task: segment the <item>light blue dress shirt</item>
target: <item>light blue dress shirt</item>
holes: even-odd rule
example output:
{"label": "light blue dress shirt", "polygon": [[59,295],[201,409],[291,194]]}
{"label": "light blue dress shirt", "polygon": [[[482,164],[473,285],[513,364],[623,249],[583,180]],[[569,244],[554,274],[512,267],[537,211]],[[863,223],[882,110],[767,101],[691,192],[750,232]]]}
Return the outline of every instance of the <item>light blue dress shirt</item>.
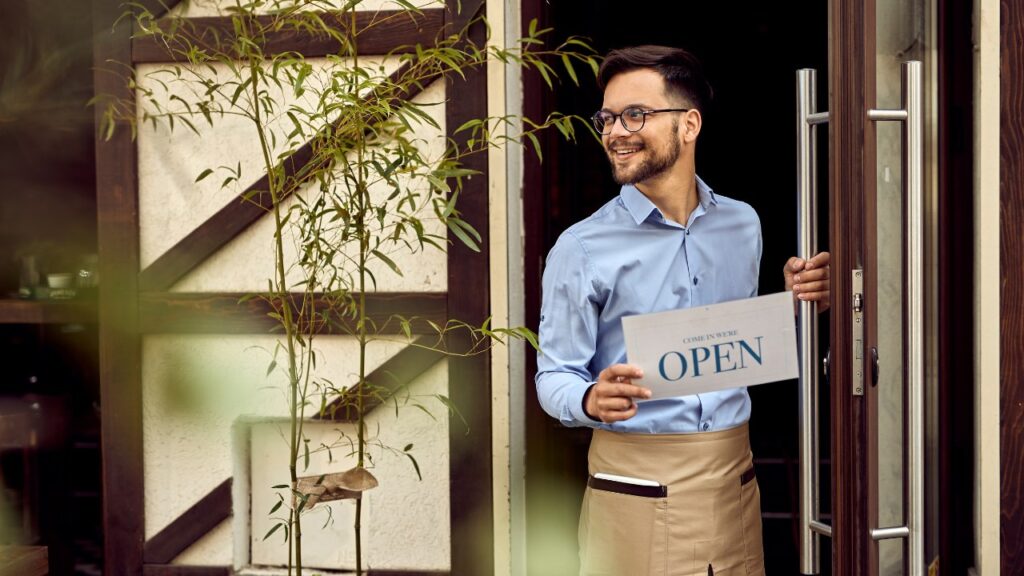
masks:
{"label": "light blue dress shirt", "polygon": [[588,418],[582,407],[583,395],[606,366],[627,362],[621,320],[624,316],[706,305],[756,296],[762,246],[760,220],[750,205],[715,194],[701,179],[697,178],[699,202],[685,226],[665,218],[659,209],[634,186],[624,186],[619,195],[588,218],[565,230],[549,253],[543,276],[543,297],[539,330],[540,344],[536,382],[539,400],[544,410],[567,426],[588,426],[621,432],[648,433],[688,433],[727,429],[748,421],[750,413],[750,400],[745,387],[709,393],[641,402],[635,417],[608,425]]}

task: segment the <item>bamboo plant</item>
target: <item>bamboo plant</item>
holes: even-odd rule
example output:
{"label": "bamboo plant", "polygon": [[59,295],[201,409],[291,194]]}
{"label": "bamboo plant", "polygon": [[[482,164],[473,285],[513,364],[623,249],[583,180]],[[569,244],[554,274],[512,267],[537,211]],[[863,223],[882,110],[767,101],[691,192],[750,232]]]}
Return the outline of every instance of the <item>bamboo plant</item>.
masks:
{"label": "bamboo plant", "polygon": [[[551,86],[563,72],[576,83],[577,67],[596,74],[597,60],[585,42],[575,38],[548,48],[535,22],[512,48],[472,42],[468,29],[487,25],[479,16],[462,29],[445,28],[432,45],[405,46],[383,60],[398,65],[394,70],[360,52],[360,40],[393,20],[424,18],[423,7],[399,0],[387,10],[358,11],[361,0],[330,2],[319,0],[236,0],[220,12],[230,18],[231,28],[200,27],[196,21],[172,15],[157,18],[144,4],[128,4],[123,18],[131,20],[139,36],[159,43],[177,63],[144,75],[127,66],[126,78],[136,101],[104,99],[106,136],[122,121],[130,124],[134,134],[143,127],[189,130],[206,139],[206,130],[229,118],[243,118],[258,143],[265,188],[248,190],[240,199],[263,207],[273,221],[273,273],[265,291],[245,296],[265,300],[279,326],[279,339],[266,373],[282,373],[287,385],[290,484],[279,486],[279,501],[269,513],[279,519],[264,538],[280,531],[289,547],[288,573],[302,574],[302,515],[322,491],[322,477],[303,487],[301,478],[313,453],[338,446],[311,447],[303,427],[310,417],[333,418],[342,412],[354,422],[355,438],[338,444],[351,445],[362,489],[377,483],[368,472],[374,448],[403,454],[420,474],[411,446],[389,447],[369,437],[365,419],[368,403],[425,404],[367,379],[367,346],[380,339],[395,339],[450,355],[477,355],[513,337],[537,344],[533,332],[523,327],[499,328],[451,319],[442,326],[421,318],[395,315],[376,320],[367,313],[367,293],[376,289],[379,274],[403,275],[398,254],[415,255],[431,250],[446,251],[452,241],[479,252],[481,235],[460,214],[458,202],[464,180],[474,173],[463,166],[467,158],[496,146],[527,144],[540,154],[538,132],[554,127],[566,138],[575,138],[578,118],[554,115],[539,121],[507,116],[474,119],[454,130],[465,138],[430,143],[423,134],[442,129],[429,112],[445,103],[414,100],[414,96],[432,82],[495,62],[538,72]],[[318,375],[316,339],[325,333],[349,335],[358,342],[357,368],[351,382],[337,383]],[[291,51],[272,51],[268,39],[283,32],[318,38],[338,48],[318,59]],[[240,159],[204,169],[194,179],[219,178],[223,189],[247,181]],[[362,499],[355,493],[355,573],[363,574]],[[439,394],[435,399],[448,411],[452,404]],[[429,339],[413,339],[413,333],[433,333]]]}

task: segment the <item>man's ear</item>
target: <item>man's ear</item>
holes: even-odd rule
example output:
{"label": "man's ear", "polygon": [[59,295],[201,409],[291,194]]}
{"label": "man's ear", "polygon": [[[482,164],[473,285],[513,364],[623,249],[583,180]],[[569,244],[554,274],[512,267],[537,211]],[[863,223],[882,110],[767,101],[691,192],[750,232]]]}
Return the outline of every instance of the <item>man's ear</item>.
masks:
{"label": "man's ear", "polygon": [[695,142],[700,132],[702,125],[702,117],[700,111],[696,109],[691,109],[683,114],[681,125],[682,135],[685,143],[691,143]]}

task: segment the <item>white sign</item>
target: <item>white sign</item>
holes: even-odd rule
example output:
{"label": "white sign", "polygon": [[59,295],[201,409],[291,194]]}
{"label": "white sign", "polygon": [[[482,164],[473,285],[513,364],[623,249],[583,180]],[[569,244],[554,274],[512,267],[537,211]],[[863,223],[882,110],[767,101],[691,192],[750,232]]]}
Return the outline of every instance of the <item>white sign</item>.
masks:
{"label": "white sign", "polygon": [[653,398],[679,396],[798,378],[798,373],[793,296],[789,291],[770,295],[712,305],[622,318],[628,362],[643,369],[644,377],[633,382],[651,389]]}

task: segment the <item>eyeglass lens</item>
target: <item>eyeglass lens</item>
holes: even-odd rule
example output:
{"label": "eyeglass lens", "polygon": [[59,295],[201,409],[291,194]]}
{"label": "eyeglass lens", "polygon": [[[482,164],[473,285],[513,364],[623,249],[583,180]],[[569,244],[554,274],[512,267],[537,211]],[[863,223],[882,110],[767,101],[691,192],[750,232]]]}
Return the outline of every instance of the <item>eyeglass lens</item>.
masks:
{"label": "eyeglass lens", "polygon": [[627,108],[619,115],[604,111],[600,111],[593,116],[593,120],[595,128],[600,134],[607,134],[611,132],[614,123],[617,118],[621,118],[622,125],[627,131],[636,132],[642,129],[644,125],[646,115],[641,108]]}

